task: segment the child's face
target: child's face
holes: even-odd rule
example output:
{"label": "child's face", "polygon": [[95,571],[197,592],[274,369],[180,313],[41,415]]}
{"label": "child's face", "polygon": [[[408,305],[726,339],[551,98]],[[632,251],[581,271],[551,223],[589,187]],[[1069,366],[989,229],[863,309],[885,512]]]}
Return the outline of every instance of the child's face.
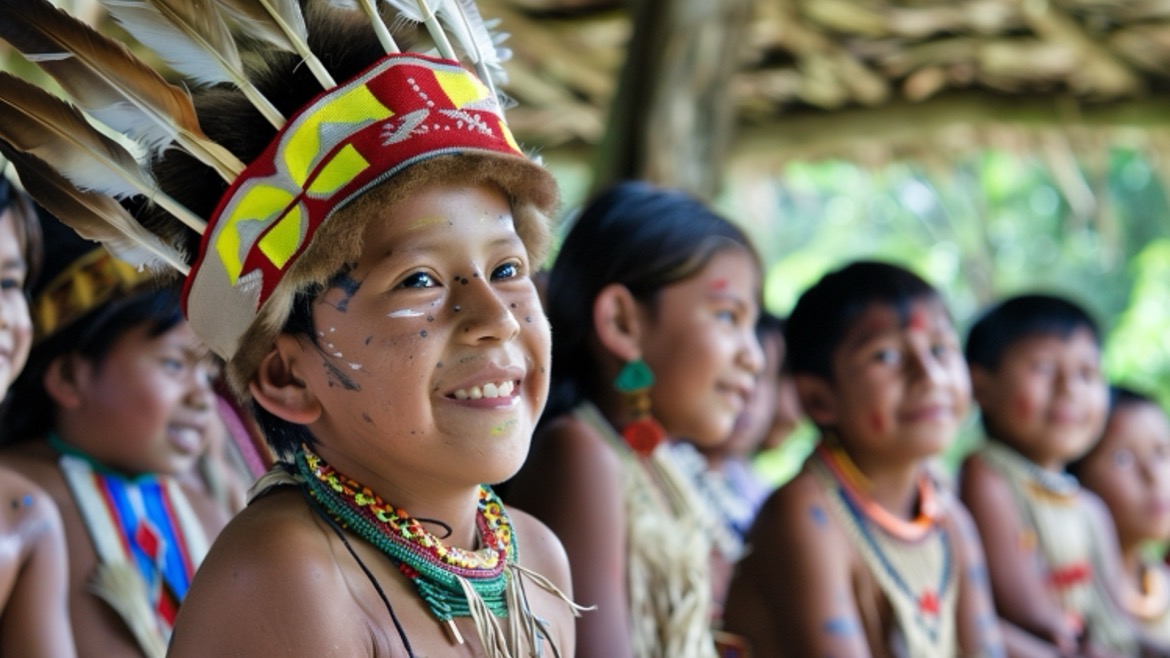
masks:
{"label": "child's face", "polygon": [[32,338],[32,328],[27,299],[24,292],[26,265],[23,246],[16,232],[15,220],[10,210],[0,211],[0,398],[3,398],[12,382],[22,370],[29,354]]}
{"label": "child's face", "polygon": [[1100,373],[1100,350],[1090,330],[1081,328],[1064,338],[1054,334],[1043,334],[1022,339],[1005,349],[996,371],[974,368],[972,373],[976,398],[988,424],[998,438],[1044,468],[1057,469],[1082,454],[1100,434],[1105,423],[1107,407],[1107,386]]}
{"label": "child's face", "polygon": [[92,427],[85,437],[76,437],[72,442],[84,441],[85,450],[99,461],[128,474],[148,473],[175,474],[191,469],[205,448],[208,433],[212,431],[215,409],[211,385],[212,369],[206,350],[186,321],[155,337],[149,337],[148,326],[138,326],[120,336],[100,365],[80,358],[74,364],[78,394],[76,411],[83,420],[82,432]]}
{"label": "child's face", "polygon": [[360,258],[320,296],[313,308],[316,345],[306,337],[281,336],[280,341],[295,340],[303,364],[300,376],[320,404],[320,415],[309,422],[325,461],[404,505],[410,499],[400,491],[383,491],[389,481],[404,489],[501,481],[516,473],[526,457],[531,435],[547,398],[551,344],[548,324],[537,295],[525,246],[514,229],[510,204],[495,186],[432,185],[387,209],[367,223]]}
{"label": "child's face", "polygon": [[1101,441],[1084,460],[1079,475],[1083,484],[1098,494],[1108,506],[1115,523],[1123,547],[1134,546],[1146,540],[1170,540],[1170,424],[1165,413],[1154,404],[1142,403],[1123,406],[1114,413],[1108,423]]}
{"label": "child's face", "polygon": [[904,319],[893,306],[872,303],[857,319],[832,356],[832,383],[811,384],[821,393],[811,396],[806,408],[818,424],[835,429],[856,462],[864,468],[866,462],[911,462],[939,452],[950,442],[970,407],[969,375],[960,351],[957,335],[941,301],[929,298],[912,302]]}
{"label": "child's face", "polygon": [[655,384],[651,391],[652,413],[672,436],[684,437],[701,446],[714,445],[727,440],[738,417],[745,409],[763,365],[764,357],[754,329],[759,313],[760,274],[755,262],[747,252],[737,249],[727,249],[715,254],[707,265],[695,275],[659,291],[653,306],[642,306],[646,329],[641,344],[644,359],[655,374]]}

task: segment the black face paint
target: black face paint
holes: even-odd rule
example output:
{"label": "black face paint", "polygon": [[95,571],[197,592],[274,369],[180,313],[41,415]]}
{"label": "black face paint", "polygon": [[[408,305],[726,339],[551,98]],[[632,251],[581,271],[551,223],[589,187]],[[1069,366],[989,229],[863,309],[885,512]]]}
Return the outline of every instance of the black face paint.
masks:
{"label": "black face paint", "polygon": [[360,287],[361,283],[352,277],[351,274],[353,268],[352,264],[347,264],[329,280],[328,287],[332,289],[340,289],[344,295],[342,299],[336,304],[335,308],[342,313],[346,312],[350,300]]}

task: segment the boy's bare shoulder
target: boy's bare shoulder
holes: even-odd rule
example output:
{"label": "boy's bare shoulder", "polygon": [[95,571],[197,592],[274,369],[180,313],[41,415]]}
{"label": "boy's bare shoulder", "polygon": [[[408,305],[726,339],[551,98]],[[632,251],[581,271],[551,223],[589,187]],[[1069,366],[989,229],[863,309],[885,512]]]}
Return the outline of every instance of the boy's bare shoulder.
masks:
{"label": "boy's bare shoulder", "polygon": [[[363,616],[355,614],[346,597],[335,595],[347,589],[346,579],[330,541],[298,490],[291,488],[268,493],[233,518],[219,535],[197,573],[180,611],[168,656],[233,655],[368,655],[368,635],[361,632],[365,628]],[[341,654],[328,654],[341,648]]]}

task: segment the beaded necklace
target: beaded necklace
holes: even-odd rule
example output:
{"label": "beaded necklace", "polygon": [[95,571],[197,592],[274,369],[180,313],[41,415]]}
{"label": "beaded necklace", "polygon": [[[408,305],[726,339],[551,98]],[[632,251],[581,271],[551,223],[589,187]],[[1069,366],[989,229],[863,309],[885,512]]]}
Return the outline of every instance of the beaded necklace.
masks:
{"label": "beaded necklace", "polygon": [[419,520],[385,502],[369,488],[339,472],[303,446],[294,459],[313,498],[340,524],[383,552],[413,584],[434,615],[451,630],[456,639],[462,640],[452,621],[454,617],[473,617],[469,586],[495,617],[506,617],[508,613],[507,594],[508,575],[504,566],[517,561],[517,547],[509,518],[500,500],[488,485],[480,485],[476,520],[481,548],[470,551],[446,545],[423,526]]}

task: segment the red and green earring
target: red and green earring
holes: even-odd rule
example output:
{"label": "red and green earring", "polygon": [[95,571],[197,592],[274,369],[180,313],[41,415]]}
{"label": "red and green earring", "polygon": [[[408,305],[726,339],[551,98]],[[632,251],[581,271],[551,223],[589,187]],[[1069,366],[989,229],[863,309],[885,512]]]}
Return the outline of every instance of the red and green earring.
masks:
{"label": "red and green earring", "polygon": [[650,414],[651,402],[649,392],[655,381],[653,372],[643,360],[639,358],[626,363],[615,379],[613,385],[622,395],[626,409],[633,419],[623,427],[621,433],[628,446],[636,453],[643,456],[648,456],[666,436],[665,428]]}

